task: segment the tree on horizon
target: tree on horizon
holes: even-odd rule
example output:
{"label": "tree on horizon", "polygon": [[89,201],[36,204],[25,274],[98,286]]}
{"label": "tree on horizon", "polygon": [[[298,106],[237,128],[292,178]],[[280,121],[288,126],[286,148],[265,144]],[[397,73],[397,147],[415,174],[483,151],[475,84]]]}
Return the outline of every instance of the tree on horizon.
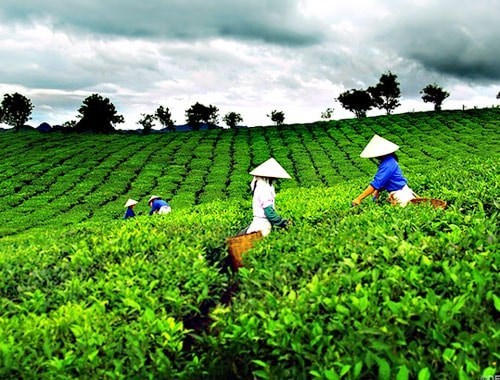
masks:
{"label": "tree on horizon", "polygon": [[68,120],[70,121],[65,121],[62,125],[63,128],[70,130],[74,129],[76,127],[77,121],[75,120]]}
{"label": "tree on horizon", "polygon": [[367,111],[369,111],[374,105],[372,97],[368,91],[355,89],[352,89],[340,94],[337,99],[341,104],[343,108],[354,113],[357,118],[366,117]]}
{"label": "tree on horizon", "polygon": [[334,109],[330,107],[328,107],[325,111],[321,113],[321,119],[325,120],[329,120],[331,119],[333,115]]}
{"label": "tree on horizon", "polygon": [[176,131],[175,130],[175,127],[174,122],[171,117],[171,113],[168,107],[159,106],[155,112],[155,117],[163,126],[163,127],[172,132]]}
{"label": "tree on horizon", "polygon": [[4,123],[13,127],[15,132],[18,132],[21,127],[31,118],[30,116],[34,108],[32,104],[30,99],[16,92],[17,93],[11,94],[4,94],[4,98],[0,106],[0,121]]}
{"label": "tree on horizon", "polygon": [[78,111],[80,120],[76,123],[75,127],[78,132],[90,131],[95,132],[107,133],[115,131],[114,124],[123,123],[125,118],[121,115],[118,115],[115,107],[108,98],[105,98],[98,94],[93,94],[87,97]]}
{"label": "tree on horizon", "polygon": [[370,93],[374,106],[380,109],[385,109],[387,115],[390,115],[393,110],[397,108],[400,104],[399,100],[401,96],[401,92],[399,87],[399,83],[397,80],[397,75],[393,74],[389,71],[381,76],[378,84],[372,87],[369,87],[367,91]]}
{"label": "tree on horizon", "polygon": [[271,113],[266,115],[268,118],[269,116],[271,120],[277,124],[275,125],[281,125],[284,123],[285,115],[283,111],[272,110]]}
{"label": "tree on horizon", "polygon": [[442,106],[443,101],[447,98],[450,94],[435,83],[428,85],[423,89],[419,92],[424,95],[422,95],[422,99],[425,103],[429,102],[434,104],[434,111],[440,111]]}
{"label": "tree on horizon", "polygon": [[242,122],[243,120],[241,114],[234,112],[229,112],[224,116],[223,121],[225,122],[228,127],[232,129],[237,127],[238,123]]}
{"label": "tree on horizon", "polygon": [[154,124],[155,116],[151,114],[141,114],[142,117],[137,123],[143,127],[143,132],[141,132],[145,135],[150,134]]}
{"label": "tree on horizon", "polygon": [[215,128],[217,125],[219,115],[218,114],[219,109],[216,106],[210,105],[208,107],[198,102],[197,102],[189,108],[185,113],[187,123],[191,126],[192,130],[196,131],[200,129],[202,122],[205,122],[209,128]]}

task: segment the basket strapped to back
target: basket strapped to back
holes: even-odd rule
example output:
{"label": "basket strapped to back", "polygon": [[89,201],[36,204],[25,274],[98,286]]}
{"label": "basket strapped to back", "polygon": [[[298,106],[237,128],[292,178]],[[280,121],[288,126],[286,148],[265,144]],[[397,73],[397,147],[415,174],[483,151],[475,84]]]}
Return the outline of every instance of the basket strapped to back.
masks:
{"label": "basket strapped to back", "polygon": [[410,201],[411,203],[416,204],[429,204],[429,203],[435,208],[440,208],[445,209],[447,206],[447,202],[443,200],[431,198],[415,198]]}
{"label": "basket strapped to back", "polygon": [[258,231],[247,234],[231,237],[227,239],[228,249],[231,260],[232,267],[234,271],[243,266],[243,261],[242,254],[253,247],[254,241],[262,239],[262,235],[261,231]]}

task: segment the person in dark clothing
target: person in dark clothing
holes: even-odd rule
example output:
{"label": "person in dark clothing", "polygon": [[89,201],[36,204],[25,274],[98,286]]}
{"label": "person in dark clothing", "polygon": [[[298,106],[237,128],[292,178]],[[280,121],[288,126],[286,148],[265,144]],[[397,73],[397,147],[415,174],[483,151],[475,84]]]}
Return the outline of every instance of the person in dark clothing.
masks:
{"label": "person in dark clothing", "polygon": [[126,219],[135,217],[135,213],[134,213],[133,209],[138,202],[132,199],[128,199],[124,207],[128,208],[127,209],[123,219]]}

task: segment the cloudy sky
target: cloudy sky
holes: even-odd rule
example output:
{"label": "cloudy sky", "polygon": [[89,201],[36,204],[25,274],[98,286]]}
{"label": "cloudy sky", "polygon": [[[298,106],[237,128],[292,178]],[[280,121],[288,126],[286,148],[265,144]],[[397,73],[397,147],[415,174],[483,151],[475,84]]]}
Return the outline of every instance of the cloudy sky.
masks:
{"label": "cloudy sky", "polygon": [[[390,71],[398,76],[402,93],[401,105],[395,112],[432,110],[432,103],[423,103],[419,91],[428,84],[436,83],[452,94],[443,105],[444,109],[483,107],[499,103],[495,98],[500,89],[500,0],[363,0],[337,1],[315,0],[40,0],[2,0],[0,6],[0,94],[19,92],[30,99],[35,107],[30,124],[36,126],[45,121],[55,125],[75,119],[83,100],[93,92],[108,97],[125,119],[120,128],[137,128],[142,113],[152,113],[160,104],[170,109],[177,125],[185,123],[185,110],[196,102],[218,106],[221,117],[231,111],[241,113],[245,125],[267,125],[272,123],[266,115],[275,109],[285,112],[285,123],[317,121],[326,108],[334,107],[334,119],[353,117],[334,100],[340,93],[353,88],[364,89],[377,83],[382,73]],[[369,116],[381,113],[370,110]]]}

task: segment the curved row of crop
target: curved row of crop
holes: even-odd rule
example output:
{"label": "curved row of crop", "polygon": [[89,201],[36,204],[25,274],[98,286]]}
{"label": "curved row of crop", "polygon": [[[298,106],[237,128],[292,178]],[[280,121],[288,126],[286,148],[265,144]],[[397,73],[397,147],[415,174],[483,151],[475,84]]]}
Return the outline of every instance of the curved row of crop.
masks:
{"label": "curved row of crop", "polygon": [[26,202],[21,202],[18,207],[6,210],[2,214],[6,221],[1,228],[11,233],[39,225],[53,224],[58,225],[71,224],[88,218],[88,203],[86,199],[95,189],[102,180],[102,176],[113,170],[113,159],[124,159],[124,148],[131,142],[124,140],[107,150],[98,150],[90,157],[87,148],[93,148],[93,143],[87,146],[83,143],[81,152],[72,148],[56,151],[53,159],[64,162],[63,171],[56,170],[47,172],[44,177],[40,177],[40,182],[46,185],[35,197],[30,194],[26,196],[22,193],[12,196],[11,201],[27,199]]}
{"label": "curved row of crop", "polygon": [[229,133],[236,135],[233,141],[232,150],[234,153],[232,160],[233,161],[232,170],[229,175],[229,180],[226,180],[226,190],[229,197],[234,198],[241,197],[249,193],[249,178],[248,174],[252,167],[252,163],[254,160],[254,151],[251,147],[251,131],[248,129],[237,129]]}
{"label": "curved row of crop", "polygon": [[[498,150],[497,110],[484,110],[484,113],[468,112],[394,115],[383,117],[325,122],[315,124],[244,129],[206,131],[144,136],[128,135],[78,135],[26,133],[22,134],[4,133],[0,135],[0,141],[5,148],[0,187],[0,215],[6,221],[2,227],[4,232],[14,233],[38,225],[63,225],[91,218],[117,218],[123,211],[123,204],[127,197],[143,199],[154,193],[162,196],[178,208],[219,199],[249,197],[249,171],[273,155],[290,173],[293,179],[278,184],[282,190],[306,186],[334,185],[346,181],[362,179],[367,183],[375,170],[370,160],[359,159],[359,153],[375,132],[400,145],[400,163],[413,188],[421,192],[435,188],[426,173],[426,168],[435,161],[443,162],[465,154],[486,157]],[[147,209],[142,201],[138,207],[139,212]],[[24,155],[21,160],[15,153],[16,149]]]}
{"label": "curved row of crop", "polygon": [[[245,267],[233,278],[225,263],[225,241],[241,227],[242,209],[248,210],[244,221],[251,219],[251,206],[236,200],[207,203],[155,218],[140,216],[128,221],[89,222],[51,232],[34,230],[28,235],[9,236],[0,242],[0,378],[40,377],[181,378],[413,378],[434,376],[446,378],[475,378],[491,373],[499,359],[494,334],[500,310],[498,303],[498,207],[494,195],[498,193],[499,175],[494,158],[463,158],[429,164],[426,174],[450,203],[447,211],[412,205],[402,208],[368,202],[351,209],[350,196],[362,182],[360,178],[328,188],[292,188],[278,192],[279,212],[295,221],[289,229],[274,231],[243,256]],[[239,281],[230,303],[222,301],[230,284]]]}
{"label": "curved row of crop", "polygon": [[[0,193],[4,196],[10,195],[11,196],[26,188],[31,186],[38,178],[42,176],[55,166],[59,165],[63,162],[53,162],[54,158],[54,151],[59,158],[65,153],[73,153],[74,148],[68,146],[60,139],[55,139],[47,144],[42,139],[36,146],[30,147],[28,151],[24,152],[14,151],[16,152],[3,152],[2,163],[5,167],[0,176]],[[25,191],[28,196],[30,191]]]}

